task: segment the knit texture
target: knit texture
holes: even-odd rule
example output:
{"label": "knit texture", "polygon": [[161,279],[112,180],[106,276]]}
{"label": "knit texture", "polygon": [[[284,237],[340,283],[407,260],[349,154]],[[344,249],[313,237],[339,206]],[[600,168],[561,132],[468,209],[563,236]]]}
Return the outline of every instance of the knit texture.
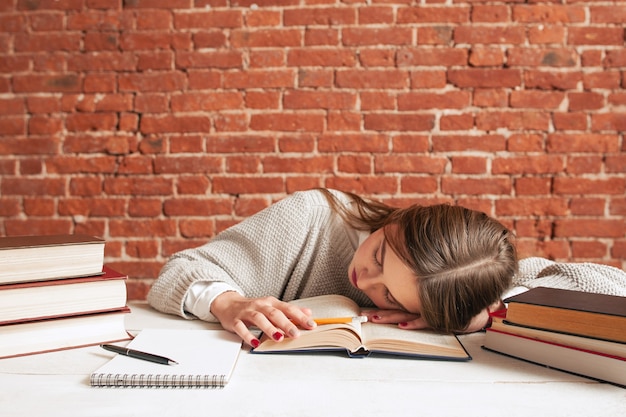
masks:
{"label": "knit texture", "polygon": [[541,286],[621,296],[626,296],[626,272],[617,268],[601,264],[587,263],[559,263],[542,258],[532,257],[521,260],[519,266],[519,272],[514,279],[514,285],[532,288]]}
{"label": "knit texture", "polygon": [[[173,255],[163,268],[148,295],[148,301],[156,310],[191,318],[184,310],[184,301],[190,286],[196,281],[225,282],[249,297],[273,296],[285,301],[327,294],[339,294],[347,296],[363,306],[374,306],[365,294],[353,287],[348,280],[348,268],[358,245],[360,232],[351,228],[334,212],[323,194],[314,190],[291,195],[219,234],[208,243],[199,247],[182,251]],[[343,205],[350,205],[351,201],[345,194],[336,193]]]}

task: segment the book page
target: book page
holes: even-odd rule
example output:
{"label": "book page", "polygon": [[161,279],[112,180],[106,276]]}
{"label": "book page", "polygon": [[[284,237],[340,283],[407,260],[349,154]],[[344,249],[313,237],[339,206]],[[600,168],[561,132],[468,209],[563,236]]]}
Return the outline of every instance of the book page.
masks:
{"label": "book page", "polygon": [[311,309],[313,313],[313,318],[332,317],[349,317],[358,316],[361,310],[359,306],[352,300],[344,296],[338,295],[325,295],[295,300],[289,303],[293,304]]}
{"label": "book page", "polygon": [[[266,335],[262,336],[260,346],[254,350],[257,352],[288,351],[309,350],[335,348],[344,348],[352,351],[357,349],[362,345],[359,338],[361,323],[351,323],[319,325],[313,330],[302,330],[299,338],[287,338],[277,343]],[[340,317],[354,317],[360,313],[360,308],[352,299],[339,295],[326,295],[291,301],[291,303],[302,307],[310,308],[313,313],[313,318]]]}
{"label": "book page", "polygon": [[398,328],[397,325],[389,324],[385,324],[363,323],[362,329],[364,344],[370,351],[380,351],[394,353],[400,353],[433,356],[466,358],[468,355],[456,337],[450,334],[441,334],[428,330],[406,330]]}

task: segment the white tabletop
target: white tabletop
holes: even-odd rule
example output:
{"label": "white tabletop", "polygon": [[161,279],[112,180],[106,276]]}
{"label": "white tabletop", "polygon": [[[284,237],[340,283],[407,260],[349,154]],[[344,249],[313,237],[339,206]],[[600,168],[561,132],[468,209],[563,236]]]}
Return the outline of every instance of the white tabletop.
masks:
{"label": "white tabletop", "polygon": [[[352,359],[340,354],[294,355],[255,355],[243,350],[230,383],[224,389],[112,388],[96,388],[89,386],[89,374],[110,359],[111,355],[98,347],[93,347],[0,360],[0,414],[13,417],[24,416],[99,416],[106,417],[137,416],[287,416],[291,417],[320,416],[438,416],[508,416],[622,416],[626,408],[626,390],[489,352],[480,348],[484,335],[479,333],[461,337],[462,342],[474,359],[469,362],[448,362],[376,357]],[[127,329],[132,332],[148,327],[173,328],[215,328],[215,325],[160,314],[141,303],[131,304],[132,311],[127,320]]]}

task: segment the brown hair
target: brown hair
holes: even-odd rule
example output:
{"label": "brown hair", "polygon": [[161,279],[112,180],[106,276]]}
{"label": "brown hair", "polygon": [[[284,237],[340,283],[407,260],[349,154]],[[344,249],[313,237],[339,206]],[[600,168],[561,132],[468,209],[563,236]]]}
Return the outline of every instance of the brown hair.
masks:
{"label": "brown hair", "polygon": [[[366,200],[352,193],[344,193],[353,199],[356,204],[356,213],[348,210],[327,190],[322,190],[337,213],[354,228],[371,232],[384,227],[385,237],[394,251],[413,272],[417,278],[423,318],[429,326],[436,330],[446,332],[462,332],[467,328],[472,318],[500,298],[502,294],[511,284],[512,278],[517,270],[517,258],[510,231],[499,222],[481,212],[454,205],[440,204],[429,206],[412,205],[406,208],[395,208],[379,202]],[[389,229],[388,225],[398,225]]]}

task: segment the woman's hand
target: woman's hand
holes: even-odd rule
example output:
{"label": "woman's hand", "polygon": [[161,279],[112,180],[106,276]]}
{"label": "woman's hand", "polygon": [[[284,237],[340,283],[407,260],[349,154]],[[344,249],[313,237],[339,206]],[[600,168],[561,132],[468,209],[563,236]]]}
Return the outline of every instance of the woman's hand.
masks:
{"label": "woman's hand", "polygon": [[[399,310],[368,310],[360,313],[367,316],[369,321],[376,323],[386,323],[397,324],[401,328],[410,330],[430,328],[423,318],[419,315]],[[486,327],[490,321],[490,313],[504,308],[503,302],[500,299],[473,317],[466,329],[461,333],[470,333],[478,331]]]}
{"label": "woman's hand", "polygon": [[367,316],[369,322],[384,324],[396,324],[400,327],[407,330],[424,329],[429,327],[425,321],[420,315],[400,310],[368,310],[361,312],[361,314]]}
{"label": "woman's hand", "polygon": [[279,300],[273,297],[247,298],[234,291],[230,291],[221,294],[212,301],[211,312],[220,322],[224,328],[240,336],[244,342],[255,348],[259,345],[259,341],[249,330],[249,326],[255,326],[275,340],[280,341],[286,336],[291,337],[298,337],[300,332],[297,326],[307,329],[313,329],[316,325],[311,316],[311,311]]}

